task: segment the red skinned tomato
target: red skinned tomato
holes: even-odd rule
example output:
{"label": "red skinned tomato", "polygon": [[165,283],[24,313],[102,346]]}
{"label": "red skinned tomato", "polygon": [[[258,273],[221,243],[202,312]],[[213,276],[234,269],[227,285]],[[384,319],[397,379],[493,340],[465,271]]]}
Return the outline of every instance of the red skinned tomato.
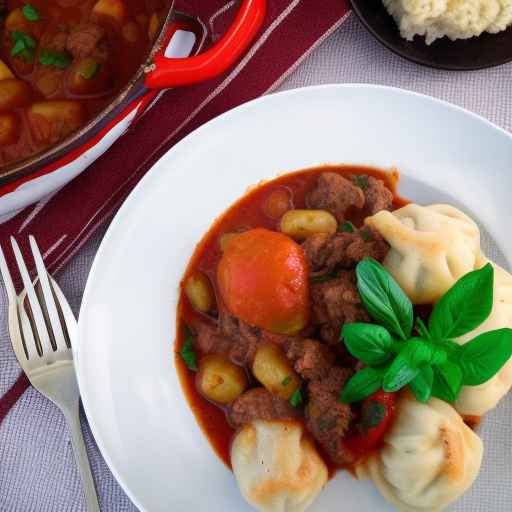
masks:
{"label": "red skinned tomato", "polygon": [[243,321],[274,333],[283,334],[296,334],[307,324],[309,316],[309,292],[308,267],[303,250],[299,245],[286,235],[261,228],[257,228],[242,233],[234,237],[227,243],[217,270],[217,277],[220,294],[226,306],[231,313]]}
{"label": "red skinned tomato", "polygon": [[395,393],[388,393],[380,390],[363,401],[360,414],[360,420],[356,427],[354,433],[345,440],[345,445],[358,457],[364,456],[379,446],[392,423],[395,411]]}

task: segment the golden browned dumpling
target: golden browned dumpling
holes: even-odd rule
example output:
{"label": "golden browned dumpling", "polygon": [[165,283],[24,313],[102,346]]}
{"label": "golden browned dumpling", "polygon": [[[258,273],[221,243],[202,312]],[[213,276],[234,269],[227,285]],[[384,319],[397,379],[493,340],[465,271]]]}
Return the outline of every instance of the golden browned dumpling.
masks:
{"label": "golden browned dumpling", "polygon": [[402,512],[439,512],[461,495],[470,487],[477,475],[481,464],[483,449],[482,441],[462,420],[459,414],[446,402],[433,398],[426,404],[418,403],[410,393],[404,393],[398,403],[397,416],[390,431],[386,435],[382,449],[356,468],[358,478],[371,479],[384,497]]}
{"label": "golden browned dumpling", "polygon": [[381,234],[391,247],[382,265],[391,273],[414,304],[433,304],[462,276],[475,269],[481,259],[479,229],[471,219],[459,210],[449,205],[440,205],[422,206],[415,204],[410,204],[393,212],[383,210],[371,217],[367,218],[365,222]]}
{"label": "golden browned dumpling", "polygon": [[242,494],[247,501],[260,512],[302,512],[312,503],[326,482],[328,475],[327,468],[311,440],[306,436],[301,423],[292,421],[256,421],[242,428],[233,441],[231,451],[232,468]]}

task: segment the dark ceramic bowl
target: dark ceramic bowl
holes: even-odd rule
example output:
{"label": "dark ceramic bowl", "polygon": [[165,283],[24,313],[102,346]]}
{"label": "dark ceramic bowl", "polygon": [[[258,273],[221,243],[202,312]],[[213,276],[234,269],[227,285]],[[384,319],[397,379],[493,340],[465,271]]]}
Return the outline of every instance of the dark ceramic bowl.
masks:
{"label": "dark ceramic bowl", "polygon": [[401,37],[397,26],[393,19],[387,12],[381,0],[351,0],[354,11],[367,29],[385,46],[395,53],[413,62],[430,67],[449,70],[476,70],[500,65],[512,60],[512,27],[498,34],[491,34],[485,33],[480,36],[465,40],[452,41],[445,37],[436,41],[429,46],[425,44],[424,39],[417,36],[412,43]]}

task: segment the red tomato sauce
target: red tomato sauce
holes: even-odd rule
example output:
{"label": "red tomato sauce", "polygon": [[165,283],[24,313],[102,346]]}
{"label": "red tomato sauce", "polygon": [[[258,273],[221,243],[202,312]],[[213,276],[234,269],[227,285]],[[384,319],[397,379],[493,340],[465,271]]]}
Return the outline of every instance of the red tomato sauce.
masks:
{"label": "red tomato sauce", "polygon": [[[337,172],[343,175],[358,174],[370,175],[383,180],[394,196],[393,207],[398,208],[409,203],[395,193],[399,177],[397,171],[385,172],[377,169],[357,166],[323,166],[284,175],[274,180],[262,183],[248,191],[246,195],[231,206],[213,225],[196,247],[181,284],[181,291],[177,314],[177,336],[174,348],[176,365],[180,381],[188,402],[202,430],[207,437],[213,449],[225,464],[230,468],[230,447],[234,431],[227,421],[224,408],[207,400],[198,392],[195,382],[196,374],[187,367],[178,353],[184,341],[184,325],[193,326],[200,322],[208,321],[208,317],[193,309],[183,293],[183,284],[187,277],[193,273],[199,271],[207,275],[216,289],[216,269],[222,254],[220,243],[220,239],[223,234],[259,227],[276,230],[280,219],[269,217],[267,202],[270,195],[277,190],[285,190],[290,196],[290,208],[306,208],[305,201],[306,193],[312,189],[319,175],[323,172]],[[367,214],[364,210],[351,212],[347,215],[355,226],[361,226]],[[319,452],[323,457],[329,469],[331,478],[340,467],[333,464],[319,447]]]}

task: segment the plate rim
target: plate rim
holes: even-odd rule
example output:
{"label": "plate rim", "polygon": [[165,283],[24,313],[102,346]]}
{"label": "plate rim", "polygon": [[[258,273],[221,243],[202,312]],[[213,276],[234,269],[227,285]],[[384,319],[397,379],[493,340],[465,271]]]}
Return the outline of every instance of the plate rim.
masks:
{"label": "plate rim", "polygon": [[265,102],[275,100],[276,97],[299,95],[313,91],[319,91],[335,89],[342,91],[346,89],[385,90],[394,94],[417,97],[421,100],[441,105],[446,108],[454,110],[473,118],[502,135],[506,136],[512,145],[512,133],[497,125],[480,115],[462,107],[438,98],[406,89],[391,86],[361,83],[347,83],[343,84],[331,83],[296,88],[264,95],[244,103],[215,117],[191,132],[162,155],[141,179],[124,200],[109,225],[101,241],[90,268],[80,306],[77,335],[73,350],[75,369],[84,411],[95,442],[104,460],[119,486],[137,508],[142,512],[147,510],[131,491],[113,462],[107,449],[96,420],[91,412],[92,408],[90,398],[87,394],[87,388],[84,375],[80,369],[81,365],[80,360],[84,312],[88,309],[98,267],[105,257],[107,246],[120,228],[126,211],[135,203],[158,171],[158,163],[171,152],[176,151],[183,145],[188,144],[191,139],[210,129],[211,125],[224,122],[232,116]]}
{"label": "plate rim", "polygon": [[[358,0],[350,0],[351,6],[357,18],[367,31],[384,47],[396,55],[410,62],[432,69],[447,71],[468,72],[495,68],[506,64],[512,62],[512,56],[491,64],[470,66],[445,65],[431,62],[410,55],[397,49],[372,26],[360,10]],[[511,26],[506,30],[512,30]]]}

